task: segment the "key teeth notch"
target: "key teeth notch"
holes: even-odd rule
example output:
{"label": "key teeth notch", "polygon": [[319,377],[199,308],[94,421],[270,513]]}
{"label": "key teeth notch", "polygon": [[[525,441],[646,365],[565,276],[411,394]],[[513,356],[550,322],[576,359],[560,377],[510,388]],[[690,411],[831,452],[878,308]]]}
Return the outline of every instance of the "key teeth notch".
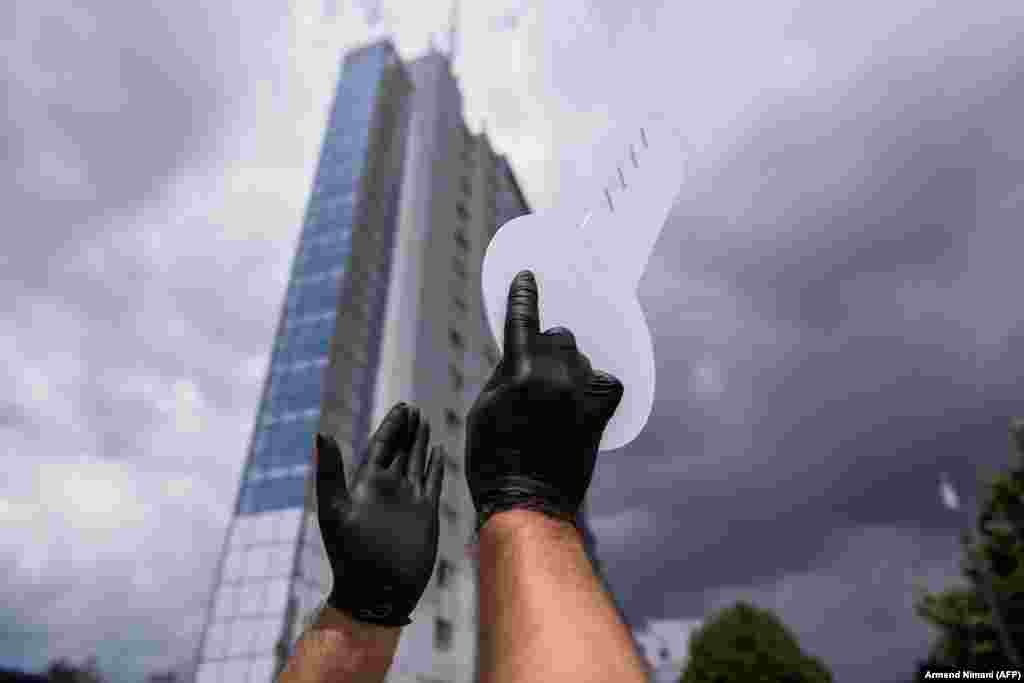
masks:
{"label": "key teeth notch", "polygon": [[[616,168],[619,187],[615,188],[614,178],[611,186],[606,186],[605,191],[610,209],[612,205],[610,194],[619,189],[623,191],[629,190],[630,186],[626,183],[625,176],[623,169],[623,163],[619,163]],[[641,168],[634,143],[628,144],[629,159],[636,170]],[[644,127],[640,127],[640,135],[644,150],[649,148],[649,144]]]}
{"label": "key teeth notch", "polygon": [[[611,183],[603,188],[603,192],[605,196],[606,202],[610,211],[614,212],[614,204],[612,195],[620,190],[624,192],[630,189],[625,180],[625,175],[622,168],[623,164],[616,165],[618,188],[616,184],[614,177]],[[631,142],[628,147],[630,161],[635,169],[640,169],[640,165],[635,145]],[[650,149],[650,146],[645,127],[641,126],[639,129],[642,149]]]}

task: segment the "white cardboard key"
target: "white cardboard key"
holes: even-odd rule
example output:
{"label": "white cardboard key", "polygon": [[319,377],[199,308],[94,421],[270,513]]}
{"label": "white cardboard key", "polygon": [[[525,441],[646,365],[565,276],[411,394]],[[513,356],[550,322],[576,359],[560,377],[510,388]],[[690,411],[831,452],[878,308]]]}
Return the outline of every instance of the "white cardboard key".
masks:
{"label": "white cardboard key", "polygon": [[612,181],[599,191],[599,201],[585,217],[572,207],[562,206],[518,217],[503,225],[488,245],[482,267],[482,294],[492,333],[501,349],[509,284],[518,272],[527,268],[534,273],[538,286],[541,330],[557,326],[568,327],[576,338],[579,350],[590,358],[593,367],[613,374],[624,383],[624,396],[603,435],[599,450],[606,451],[622,447],[637,437],[650,416],[655,394],[655,358],[651,334],[637,295],[637,286],[684,178],[687,150],[681,135],[661,120],[651,118],[625,143],[620,164],[607,175]]}

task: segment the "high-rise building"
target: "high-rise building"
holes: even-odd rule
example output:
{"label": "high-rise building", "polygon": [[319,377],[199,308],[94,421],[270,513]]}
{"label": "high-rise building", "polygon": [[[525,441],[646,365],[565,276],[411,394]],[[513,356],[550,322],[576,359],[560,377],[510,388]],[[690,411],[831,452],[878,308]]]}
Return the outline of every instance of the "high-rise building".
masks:
{"label": "high-rise building", "polygon": [[[270,683],[282,667],[309,614],[319,605],[333,581],[316,524],[311,472],[313,436],[317,430],[335,435],[343,450],[349,482],[369,435],[392,405],[401,400],[418,406],[433,426],[433,442],[446,444],[449,458],[441,503],[441,532],[438,559],[430,585],[404,632],[387,680],[391,683],[471,683],[476,680],[477,616],[477,565],[468,547],[476,522],[462,466],[465,414],[500,357],[484,317],[479,274],[486,245],[499,225],[530,210],[507,160],[493,150],[485,133],[472,135],[463,120],[461,95],[446,55],[435,50],[405,65],[389,41],[383,40],[350,52],[344,59],[278,327],[235,510],[226,539],[197,656],[196,683]],[[593,556],[593,535],[587,534],[588,548]]]}

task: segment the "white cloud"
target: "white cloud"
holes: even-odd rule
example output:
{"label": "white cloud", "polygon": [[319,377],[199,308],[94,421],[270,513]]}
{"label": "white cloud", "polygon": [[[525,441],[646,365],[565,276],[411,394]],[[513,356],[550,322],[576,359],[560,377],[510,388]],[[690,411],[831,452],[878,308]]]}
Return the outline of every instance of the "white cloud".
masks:
{"label": "white cloud", "polygon": [[[125,516],[123,493],[121,486],[109,477],[103,476],[103,472],[94,466],[88,474],[76,470],[69,473],[64,480],[62,492],[66,500],[73,506],[78,522],[85,524],[99,522],[103,524],[114,524],[119,517]],[[51,484],[56,477],[48,476]]]}
{"label": "white cloud", "polygon": [[719,361],[712,357],[707,356],[695,362],[693,369],[693,377],[696,393],[700,396],[711,399],[721,396],[725,388],[724,371]]}
{"label": "white cloud", "polygon": [[39,514],[39,505],[34,502],[27,502],[0,498],[0,523],[7,524],[22,524],[31,522],[36,515]]}
{"label": "white cloud", "polygon": [[183,476],[169,479],[166,483],[165,489],[168,497],[186,499],[193,493],[195,483],[193,477]]}
{"label": "white cloud", "polygon": [[175,429],[181,434],[194,434],[202,431],[204,423],[204,413],[205,407],[203,398],[197,385],[192,379],[180,378],[173,382],[170,395],[163,399],[160,403],[162,410],[170,416]]}
{"label": "white cloud", "polygon": [[597,539],[601,551],[618,552],[632,541],[636,541],[644,531],[652,529],[655,522],[655,516],[645,507],[632,507],[610,515],[594,515],[589,517],[589,524]]}

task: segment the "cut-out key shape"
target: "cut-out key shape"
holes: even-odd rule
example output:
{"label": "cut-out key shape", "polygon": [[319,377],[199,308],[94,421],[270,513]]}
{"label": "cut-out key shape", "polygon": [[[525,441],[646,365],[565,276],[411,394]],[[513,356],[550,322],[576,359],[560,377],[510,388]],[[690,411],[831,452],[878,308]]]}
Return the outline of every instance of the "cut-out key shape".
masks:
{"label": "cut-out key shape", "polygon": [[617,449],[637,438],[651,414],[655,393],[655,358],[651,333],[639,301],[637,289],[653,249],[685,178],[688,146],[681,134],[663,119],[651,117],[633,133],[596,204],[587,213],[565,204],[510,220],[499,229],[487,247],[482,266],[482,292],[490,330],[502,349],[508,288],[515,275],[526,268],[534,273],[538,287],[541,330],[562,325],[573,332],[580,350],[589,357],[594,368],[611,373],[624,383],[624,397],[604,432],[600,451]]}

